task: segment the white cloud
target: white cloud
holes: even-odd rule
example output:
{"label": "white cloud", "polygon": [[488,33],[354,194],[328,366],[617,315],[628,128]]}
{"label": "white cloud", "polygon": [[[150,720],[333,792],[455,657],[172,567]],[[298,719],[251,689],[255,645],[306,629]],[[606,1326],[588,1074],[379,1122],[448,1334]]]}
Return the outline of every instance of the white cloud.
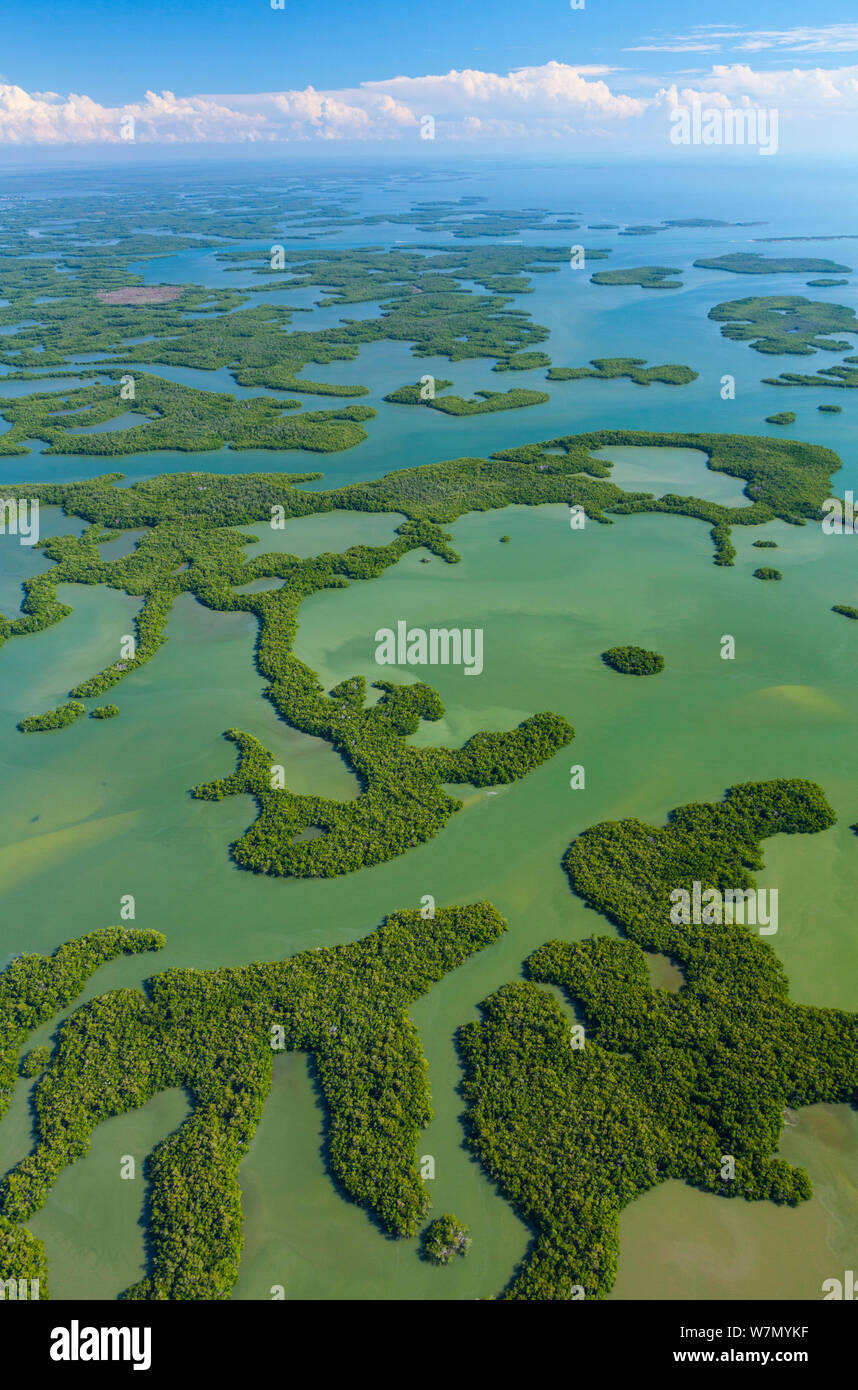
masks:
{"label": "white cloud", "polygon": [[[202,94],[180,97],[169,91],[145,93],[143,100],[109,108],[80,93],[28,92],[13,84],[0,84],[0,145],[117,144],[132,117],[135,141],[143,145],[326,142],[417,142],[423,116],[434,117],[436,139],[473,144],[504,141],[553,144],[576,141],[659,143],[664,137],[666,113],[673,106],[699,100],[719,106],[756,104],[779,109],[799,134],[815,124],[817,142],[855,144],[858,130],[858,65],[826,68],[757,70],[748,62],[718,63],[707,69],[653,79],[638,73],[626,74],[625,83],[646,94],[635,95],[619,90],[615,70],[551,62],[502,74],[473,69],[414,77],[399,76],[339,90],[306,89],[244,94]],[[711,26],[704,32],[711,37],[726,31]]]}
{"label": "white cloud", "polygon": [[762,103],[778,106],[795,114],[834,107],[848,109],[857,115],[856,95],[858,91],[858,65],[829,70],[821,68],[757,71],[746,64],[714,65],[710,74],[700,78],[698,96],[708,98],[719,97],[725,101]]}
{"label": "white cloud", "polygon": [[706,52],[729,50],[759,52],[772,49],[790,52],[821,53],[858,52],[858,22],[820,26],[798,26],[781,30],[743,30],[733,26],[694,26],[688,34],[651,37],[643,43],[624,50],[631,52]]}
{"label": "white cloud", "polygon": [[540,67],[523,68],[504,75],[471,69],[415,78],[401,77],[365,83],[353,89],[326,91],[313,89],[238,95],[200,95],[180,98],[171,92],[147,92],[143,101],[108,108],[81,94],[29,93],[12,84],[0,84],[0,142],[17,144],[119,142],[124,121],[134,119],[134,139],[144,143],[267,141],[303,141],[316,139],[385,140],[416,132],[423,114],[434,116],[438,134],[459,138],[518,131],[521,135],[562,132],[567,123],[596,116],[601,120],[622,120],[642,114],[647,102],[612,90],[602,78],[612,70],[603,66],[579,67],[551,61]]}
{"label": "white cloud", "polygon": [[504,75],[474,70],[452,71],[444,76],[404,77],[363,84],[362,91],[383,92],[442,118],[469,118],[489,109],[493,117],[508,119],[517,116],[554,117],[589,113],[622,118],[642,114],[644,103],[633,97],[614,93],[603,80],[587,80],[591,76],[611,70],[600,68],[583,69],[552,61],[540,67],[524,67]]}
{"label": "white cloud", "polygon": [[258,114],[236,112],[223,105],[221,99],[200,97],[178,98],[168,90],[159,94],[147,92],[143,102],[128,104],[120,108],[108,108],[86,96],[73,93],[63,98],[52,92],[30,94],[12,83],[0,86],[0,143],[21,144],[85,144],[120,141],[123,120],[133,117],[136,139],[162,142],[260,139],[264,119]]}

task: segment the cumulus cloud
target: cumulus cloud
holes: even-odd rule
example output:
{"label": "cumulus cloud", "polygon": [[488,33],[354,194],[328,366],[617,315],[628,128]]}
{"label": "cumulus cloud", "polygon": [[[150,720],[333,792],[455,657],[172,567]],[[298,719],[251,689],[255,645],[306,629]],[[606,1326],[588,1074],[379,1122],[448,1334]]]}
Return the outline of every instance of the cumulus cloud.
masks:
{"label": "cumulus cloud", "polygon": [[645,109],[645,103],[633,97],[612,92],[604,80],[588,80],[611,69],[601,68],[579,68],[553,61],[539,67],[524,67],[504,75],[473,70],[453,71],[443,76],[403,77],[362,84],[365,91],[382,91],[408,104],[451,119],[477,117],[488,111],[493,118],[508,119],[518,116],[554,117],[588,113],[621,118],[638,115]]}
{"label": "cumulus cloud", "polygon": [[432,114],[439,133],[455,138],[475,138],[487,134],[554,135],[581,119],[624,120],[644,112],[646,101],[611,90],[603,76],[612,70],[550,62],[540,67],[522,68],[504,75],[471,69],[415,78],[401,77],[365,83],[356,88],[327,91],[313,89],[238,95],[200,95],[180,98],[171,92],[147,92],[143,100],[118,107],[106,107],[82,94],[30,93],[12,84],[0,84],[0,142],[21,144],[119,142],[132,127],[135,141],[165,143],[188,142],[301,141],[316,139],[391,140],[416,131],[424,114]]}
{"label": "cumulus cloud", "polygon": [[133,130],[135,139],[172,143],[183,141],[231,141],[263,138],[265,121],[259,113],[233,111],[219,98],[196,97],[178,98],[168,90],[159,94],[147,92],[143,101],[114,108],[106,107],[86,96],[73,93],[63,97],[51,92],[29,94],[17,85],[3,84],[0,88],[0,144],[87,144],[119,141],[124,138],[123,131]]}
{"label": "cumulus cloud", "polygon": [[650,80],[644,89],[640,73],[631,78],[640,96],[621,91],[615,69],[550,62],[501,74],[474,69],[414,77],[399,76],[336,90],[305,89],[257,93],[178,96],[171,91],[147,92],[142,100],[110,108],[81,93],[28,92],[13,84],[0,84],[0,144],[35,145],[117,143],[132,136],[140,144],[223,143],[287,143],[321,141],[400,142],[418,139],[426,116],[433,117],[435,138],[456,142],[521,142],[554,144],[579,140],[659,140],[667,109],[700,100],[714,106],[755,104],[778,108],[782,115],[830,120],[828,129],[844,140],[858,125],[858,66],[757,70],[747,62],[721,63],[665,81]]}
{"label": "cumulus cloud", "polygon": [[[757,71],[745,64],[714,65],[709,75],[698,76],[696,87],[683,89],[680,94],[680,101],[707,100],[710,104],[751,103],[777,106],[794,115],[813,113],[817,114],[858,113],[858,66],[854,65],[835,69],[795,69],[771,71]],[[662,97],[678,89],[674,85],[658,94]]]}

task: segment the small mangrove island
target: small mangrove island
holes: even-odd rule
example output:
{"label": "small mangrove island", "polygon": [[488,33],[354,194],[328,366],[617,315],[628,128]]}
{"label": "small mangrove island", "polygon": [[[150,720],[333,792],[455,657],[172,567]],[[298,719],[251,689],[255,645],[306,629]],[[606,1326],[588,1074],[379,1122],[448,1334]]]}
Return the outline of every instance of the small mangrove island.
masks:
{"label": "small mangrove island", "polygon": [[423,1237],[423,1256],[432,1263],[446,1265],[457,1256],[466,1257],[472,1243],[468,1227],[453,1215],[447,1214],[435,1220],[427,1227]]}
{"label": "small mangrove island", "polygon": [[624,674],[639,676],[655,674],[663,671],[665,663],[662,655],[636,646],[617,646],[609,649],[602,653],[602,661],[614,670]]}
{"label": "small mangrove island", "polygon": [[591,366],[573,368],[553,367],[547,372],[546,379],[550,381],[568,381],[588,378],[602,380],[627,378],[636,384],[646,386],[656,382],[671,385],[686,385],[697,379],[698,373],[686,365],[670,364],[646,367],[646,359],[634,358],[591,359]]}
{"label": "small mangrove island", "polygon": [[[677,267],[644,266],[640,267],[597,272],[591,276],[591,283],[603,286],[636,286],[648,289],[682,289],[682,282],[668,278],[682,273]],[[631,235],[631,230],[620,235]]]}

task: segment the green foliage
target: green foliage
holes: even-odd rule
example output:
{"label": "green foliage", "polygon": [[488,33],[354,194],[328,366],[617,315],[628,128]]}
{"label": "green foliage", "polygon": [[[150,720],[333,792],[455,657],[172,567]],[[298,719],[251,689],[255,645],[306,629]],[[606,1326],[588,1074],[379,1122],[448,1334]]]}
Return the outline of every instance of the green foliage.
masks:
{"label": "green foliage", "polygon": [[[467,400],[459,396],[440,396],[436,394],[430,398],[422,399],[421,394],[421,384],[417,382],[389,394],[383,398],[389,402],[404,404],[422,405],[449,415],[460,417],[491,413],[544,403],[551,397],[545,392],[513,388],[505,392],[476,391],[476,399]],[[453,383],[440,380],[435,380],[436,393]]]}
{"label": "green foliage", "polygon": [[[786,372],[775,378],[764,378],[762,383],[779,386],[830,387],[842,389],[855,389],[858,385],[858,356],[848,356],[840,363],[832,366],[820,368],[817,373],[809,374]],[[818,409],[835,413],[839,413],[843,407],[832,405],[820,405]],[[841,349],[846,345],[840,344]]]}
{"label": "green foliage", "polygon": [[771,540],[764,540],[760,539],[752,542],[752,546],[755,548],[778,548],[778,544]]}
{"label": "green foliage", "polygon": [[620,673],[640,676],[658,673],[664,669],[664,658],[658,653],[634,646],[619,646],[607,650],[602,655],[603,662]]}
{"label": "green foliage", "polygon": [[90,717],[97,719],[109,719],[114,718],[119,715],[119,707],[114,704],[107,703],[106,705],[94,708],[91,713]]}
{"label": "green foliage", "polygon": [[[127,574],[126,563],[140,564],[141,552],[150,560],[162,547],[177,555],[176,565],[189,561],[188,545],[206,545],[208,570],[218,553],[237,555],[235,539],[211,535],[211,528],[239,526],[272,518],[272,508],[279,505],[288,519],[342,509],[368,512],[399,511],[415,522],[449,523],[469,511],[554,502],[578,503],[592,519],[609,524],[606,513],[669,512],[702,520],[724,533],[733,525],[759,525],[776,517],[793,524],[819,518],[823,502],[831,495],[831,476],[841,465],[836,453],[821,446],[764,437],[621,430],[608,430],[560,437],[497,452],[490,459],[464,458],[394,472],[374,480],[325,491],[302,491],[295,485],[320,478],[320,474],[169,474],[117,488],[119,473],[72,484],[17,484],[14,489],[106,528],[159,527],[158,539],[147,537],[128,560],[103,563],[92,538],[54,538],[41,544],[48,557],[62,562],[62,581],[109,582]],[[708,468],[745,480],[750,506],[730,507],[686,496],[625,492],[608,481],[612,465],[591,452],[617,445],[698,449],[706,453]],[[35,630],[66,615],[71,610],[55,601],[56,570],[25,582],[24,618],[7,623],[6,635]],[[200,574],[174,577],[186,589],[194,585]],[[262,571],[246,574],[246,579],[263,577]]]}
{"label": "green foliage", "polygon": [[472,1242],[468,1227],[452,1214],[445,1214],[432,1222],[425,1230],[423,1236],[423,1252],[424,1258],[435,1264],[448,1264],[456,1256],[466,1257]]}
{"label": "green foliage", "polygon": [[377,413],[367,406],[349,405],[329,411],[310,411],[288,419],[283,412],[300,409],[300,401],[261,396],[240,400],[224,392],[206,392],[141,372],[135,376],[134,414],[149,417],[145,423],[87,433],[73,433],[78,427],[109,423],[126,415],[129,405],[120,396],[117,372],[107,382],[78,388],[66,398],[68,408],[60,414],[56,409],[61,400],[55,392],[0,399],[0,411],[13,427],[0,437],[0,454],[25,454],[24,441],[34,438],[47,442],[46,455],[62,454],[116,456],[169,450],[195,452],[214,452],[227,444],[233,449],[303,449],[326,453],[351,447],[367,437],[361,425]]}
{"label": "green foliage", "polygon": [[[289,250],[287,269],[273,277],[267,254],[219,247],[219,258],[242,270],[250,259],[266,282],[244,292],[187,287],[173,303],[121,305],[100,302],[101,286],[135,281],[127,264],[152,252],[124,233],[116,247],[81,257],[76,247],[74,278],[24,258],[33,244],[23,237],[19,293],[0,314],[0,324],[15,326],[32,315],[34,322],[2,340],[0,358],[20,372],[70,365],[81,350],[101,353],[100,373],[154,362],[211,371],[226,368],[240,386],[334,396],[366,396],[367,387],[303,380],[299,375],[307,365],[356,360],[362,344],[384,341],[409,342],[416,356],[447,355],[452,361],[491,356],[510,364],[549,334],[521,310],[508,308],[510,295],[529,291],[529,274],[553,272],[568,255],[562,248],[489,246],[439,250],[436,254],[400,249]],[[342,321],[318,331],[291,328],[300,311],[279,303],[253,303],[253,297],[275,289],[302,289],[322,285],[330,292],[318,302],[321,307],[381,300],[378,317]],[[196,391],[181,387],[195,423],[223,430],[257,428],[263,438],[277,431],[276,408],[296,408],[297,401],[254,402],[195,403]],[[190,438],[184,408],[176,414],[172,407],[167,437]],[[56,248],[60,269],[70,270],[72,253]],[[461,280],[474,281],[487,291],[482,295],[461,288]],[[89,415],[74,424],[98,423]],[[177,237],[168,249],[183,249]],[[297,429],[296,421],[278,428]],[[213,218],[204,223],[208,235]]]}
{"label": "green foliage", "polygon": [[[782,274],[789,273],[804,274],[818,272],[850,272],[850,268],[828,259],[801,257],[768,257],[756,252],[739,252],[726,254],[710,258],[702,258],[694,261],[694,267],[728,271],[741,274]],[[842,281],[834,281],[830,283],[845,283]]]}
{"label": "green foliage", "polygon": [[847,605],[834,605],[831,610],[849,619],[858,620],[858,608]]}
{"label": "green foliage", "polygon": [[787,411],[783,411],[774,414],[766,418],[766,423],[778,425],[790,425],[794,423],[796,419],[796,412]]}
{"label": "green foliage", "polygon": [[817,408],[819,412],[835,414],[842,413],[842,407],[837,405],[825,404],[820,404]]}
{"label": "green foliage", "polygon": [[525,371],[543,367],[550,367],[551,363],[550,358],[546,353],[539,351],[520,351],[500,358],[491,369],[496,372],[509,371]]}
{"label": "green foliage", "polygon": [[[591,277],[591,283],[604,286],[636,286],[653,289],[682,289],[682,281],[667,278],[681,273],[677,267],[644,266],[640,267],[597,272]],[[626,234],[631,234],[630,228]]]}
{"label": "green foliage", "polygon": [[575,733],[564,718],[548,713],[536,714],[508,733],[476,733],[459,750],[412,746],[404,740],[418,729],[421,719],[441,719],[444,709],[435,691],[421,683],[404,686],[382,681],[374,683],[385,693],[366,710],[352,701],[339,701],[336,707],[314,692],[301,664],[292,656],[282,678],[269,694],[282,714],[294,726],[330,740],[360,778],[363,790],[354,799],[342,802],[293,792],[287,787],[272,787],[273,756],[255,737],[232,729],[225,735],[236,744],[240,760],[234,774],[196,787],[192,795],[209,801],[247,792],[260,808],[257,820],[231,848],[234,861],[242,868],[273,875],[330,876],[351,872],[382,862],[434,837],[462,803],[448,796],[444,784],[500,785],[520,778],[570,742]]}
{"label": "green foliage", "polygon": [[[438,909],[429,921],[413,910],[391,914],[375,932],[359,942],[307,951],[285,961],[211,970],[172,969],[147,981],[147,992],[117,989],[80,1007],[60,1028],[55,1062],[35,1088],[37,1148],[6,1176],[0,1188],[2,1217],[20,1223],[41,1207],[61,1170],[87,1153],[93,1129],[106,1119],[139,1107],[167,1087],[184,1088],[194,1108],[188,1120],[155,1149],[147,1165],[152,1194],[147,1215],[151,1266],[147,1276],[124,1295],[133,1299],[226,1299],[237,1275],[242,1246],[242,1220],[238,1170],[258,1124],[271,1083],[272,1060],[279,1049],[308,1051],[328,1114],[326,1159],[335,1181],[391,1235],[414,1235],[430,1204],[417,1168],[417,1140],[431,1113],[426,1064],[408,1006],[452,969],[499,938],[506,926],[491,904]],[[0,1005],[4,1005],[8,971],[0,976]]]}
{"label": "green foliage", "polygon": [[[422,381],[416,383],[408,384],[385,395],[384,400],[391,403],[419,405],[419,404],[432,405],[433,401],[429,396],[421,395],[424,385]],[[445,390],[454,384],[452,380],[440,378],[434,378],[434,391],[439,392]]]}
{"label": "green foliage", "polygon": [[761,567],[753,570],[753,576],[764,581],[780,581],[782,578],[782,573],[775,568],[767,567]]}
{"label": "green foliage", "polygon": [[[3,210],[3,274],[0,331],[0,364],[10,369],[4,380],[36,380],[56,368],[81,382],[78,388],[2,398],[2,413],[12,426],[0,438],[0,454],[27,454],[30,439],[43,440],[46,454],[118,455],[172,449],[189,451],[256,448],[328,452],[352,447],[366,438],[362,425],[376,413],[363,405],[304,412],[299,400],[202,391],[150,374],[164,367],[228,373],[239,387],[339,398],[367,396],[367,386],[303,378],[304,369],[356,361],[365,343],[408,343],[415,357],[446,355],[450,360],[493,359],[501,371],[550,364],[538,347],[549,333],[513,304],[510,296],[530,293],[533,275],[556,273],[569,254],[559,246],[477,245],[430,247],[284,248],[283,270],[273,273],[273,257],[257,243],[311,237],[333,230],[391,222],[449,234],[464,242],[546,225],[554,232],[578,225],[545,211],[474,210],[466,199],[406,212],[351,216],[343,207],[281,189],[209,190],[207,206],[180,191],[148,186],[143,200],[117,190],[109,201],[85,192],[27,200],[31,219],[48,219],[35,244],[23,205],[9,201]],[[141,264],[180,251],[210,247],[229,270],[255,272],[261,282],[248,288],[176,286],[169,302],[145,296]],[[340,319],[324,329],[313,328],[312,312],[280,302],[269,291],[319,289],[319,308],[375,302],[380,310],[372,318]],[[537,403],[533,396],[508,399],[504,407]],[[502,408],[497,403],[468,402],[475,410]],[[585,254],[597,261],[609,252],[592,248]]]}
{"label": "green foliage", "polygon": [[755,223],[740,223],[732,224],[721,219],[703,218],[687,218],[683,219],[666,219],[663,225],[667,227],[684,228],[724,228],[732,225],[745,226],[762,225]]}
{"label": "green foliage", "polygon": [[34,1048],[22,1058],[19,1067],[20,1074],[25,1077],[35,1077],[49,1065],[51,1058],[51,1047],[46,1045]]}
{"label": "green foliage", "polygon": [[4,1302],[21,1298],[31,1301],[34,1289],[31,1281],[38,1281],[38,1301],[49,1300],[47,1260],[43,1243],[25,1229],[0,1217],[0,1282],[3,1286],[2,1297]]}
{"label": "green foliage", "polygon": [[847,351],[850,347],[848,340],[831,338],[832,333],[858,333],[858,321],[852,308],[820,301],[812,301],[799,296],[754,297],[722,303],[710,309],[708,317],[722,324],[722,335],[732,340],[747,342],[760,353],[810,355],[817,351]]}
{"label": "green foliage", "polygon": [[[835,821],[819,786],[798,779],[734,786],[723,803],[686,805],[672,813],[664,829],[634,820],[597,824],[574,841],[564,861],[574,891],[622,930],[622,940],[602,935],[580,942],[552,941],[535,952],[526,963],[530,981],[506,985],[482,1004],[483,1019],[459,1029],[470,1143],[487,1173],[535,1233],[535,1240],[504,1297],[531,1300],[605,1297],[614,1282],[619,1246],[618,1213],[636,1197],[664,1180],[679,1180],[724,1197],[796,1204],[812,1195],[808,1175],[775,1157],[786,1106],[854,1102],[858,1096],[858,1016],[791,1003],[787,980],[772,947],[743,922],[678,922],[675,890],[753,890],[750,870],[762,867],[760,840],[772,834],[817,833]],[[663,952],[684,971],[684,986],[676,993],[650,986],[646,952]],[[578,1047],[560,1002],[535,982],[561,987],[583,1021],[584,1046]],[[734,1158],[734,1176],[725,1176],[724,1155]]]}
{"label": "green foliage", "polygon": [[58,1014],[81,993],[86,982],[100,965],[123,954],[131,954],[160,948],[165,940],[158,932],[110,928],[95,932],[62,946],[50,957],[31,954],[16,957],[0,974],[0,1118],[6,1112],[16,1080],[16,1068],[19,1051],[29,1034]]}

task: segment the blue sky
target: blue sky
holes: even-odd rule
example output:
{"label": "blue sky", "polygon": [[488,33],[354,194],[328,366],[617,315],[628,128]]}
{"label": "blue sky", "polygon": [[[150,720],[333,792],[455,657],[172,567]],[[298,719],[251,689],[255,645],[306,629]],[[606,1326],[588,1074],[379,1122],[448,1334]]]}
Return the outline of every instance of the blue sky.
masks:
{"label": "blue sky", "polygon": [[818,13],[795,0],[723,0],[691,6],[684,0],[586,0],[582,9],[562,0],[282,0],[282,9],[265,0],[4,0],[0,52],[0,146],[117,144],[123,127],[139,145],[311,143],[398,145],[419,139],[426,115],[435,121],[433,138],[481,148],[539,142],[542,147],[588,146],[626,151],[664,145],[670,114],[679,105],[701,101],[724,106],[777,108],[786,145],[806,154],[855,149],[858,129],[858,18],[853,0],[828,0]]}

